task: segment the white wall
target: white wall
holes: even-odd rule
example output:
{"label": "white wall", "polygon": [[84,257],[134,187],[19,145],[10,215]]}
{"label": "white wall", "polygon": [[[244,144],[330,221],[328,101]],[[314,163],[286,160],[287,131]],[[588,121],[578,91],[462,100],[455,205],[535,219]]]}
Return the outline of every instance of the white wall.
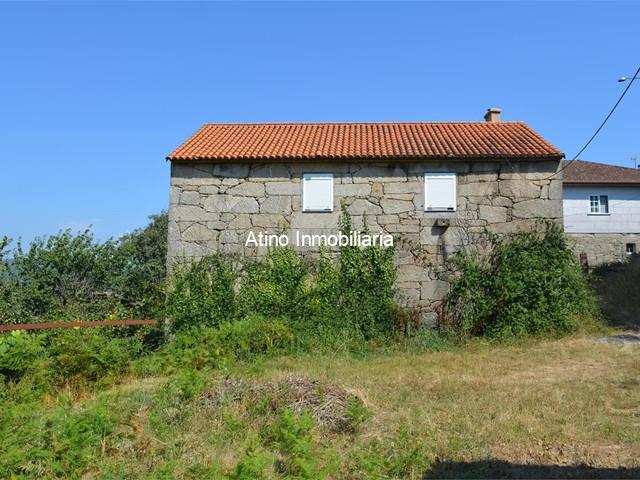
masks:
{"label": "white wall", "polygon": [[[640,233],[640,186],[585,185],[563,185],[563,204],[564,228],[566,233]],[[595,215],[589,214],[589,195],[609,195],[609,215]]]}

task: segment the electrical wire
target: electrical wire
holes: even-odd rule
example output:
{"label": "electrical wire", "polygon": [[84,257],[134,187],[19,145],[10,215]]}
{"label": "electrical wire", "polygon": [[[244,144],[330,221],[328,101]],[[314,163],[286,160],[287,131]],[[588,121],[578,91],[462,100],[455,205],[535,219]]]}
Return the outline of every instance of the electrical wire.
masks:
{"label": "electrical wire", "polygon": [[587,148],[599,133],[605,125],[609,119],[615,111],[627,93],[633,83],[640,74],[640,68],[639,66],[634,74],[630,79],[630,81],[614,105],[609,112],[600,125],[594,133],[585,144],[572,159],[565,163],[560,169],[546,179],[548,180],[552,178],[563,171],[581,155]]}

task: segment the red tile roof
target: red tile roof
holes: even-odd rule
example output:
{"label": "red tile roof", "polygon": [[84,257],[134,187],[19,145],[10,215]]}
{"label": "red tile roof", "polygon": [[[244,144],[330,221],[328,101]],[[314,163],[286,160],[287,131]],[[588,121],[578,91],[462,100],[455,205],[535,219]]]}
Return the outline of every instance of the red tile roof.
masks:
{"label": "red tile roof", "polygon": [[346,159],[355,160],[398,159],[498,159],[502,158],[559,159],[565,155],[522,122],[452,122],[448,123],[302,123],[262,124],[206,124],[166,158],[172,161],[224,161],[321,160]]}
{"label": "red tile roof", "polygon": [[640,169],[629,168],[580,160],[576,160],[572,162],[566,161],[564,165],[563,176],[563,183],[570,184],[640,184]]}

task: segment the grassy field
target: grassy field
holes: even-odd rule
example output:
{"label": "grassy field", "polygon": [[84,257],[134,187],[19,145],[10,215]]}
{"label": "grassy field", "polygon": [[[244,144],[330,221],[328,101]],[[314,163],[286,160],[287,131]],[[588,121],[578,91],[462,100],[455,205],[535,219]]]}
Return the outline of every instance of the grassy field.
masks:
{"label": "grassy field", "polygon": [[[167,378],[132,379],[101,393],[72,393],[49,398],[39,411],[22,412],[22,421],[14,412],[13,422],[40,422],[52,431],[39,439],[22,439],[25,449],[36,448],[29,443],[50,441],[48,448],[60,449],[57,472],[46,458],[31,455],[17,461],[24,475],[95,478],[317,478],[544,477],[640,477],[640,347],[597,344],[590,338],[572,338],[563,340],[505,346],[474,343],[464,348],[441,352],[369,354],[356,358],[349,356],[316,356],[276,358],[215,373]],[[280,394],[257,389],[250,395],[232,394],[202,403],[200,391],[214,385],[239,383],[242,392],[264,384],[275,385],[293,378],[298,381],[319,380],[323,392],[345,391],[362,401],[344,406],[352,425],[335,430],[312,424],[307,415],[284,415],[276,404]],[[90,426],[54,427],[58,411],[66,419],[83,417]],[[105,423],[96,429],[95,422]]]}

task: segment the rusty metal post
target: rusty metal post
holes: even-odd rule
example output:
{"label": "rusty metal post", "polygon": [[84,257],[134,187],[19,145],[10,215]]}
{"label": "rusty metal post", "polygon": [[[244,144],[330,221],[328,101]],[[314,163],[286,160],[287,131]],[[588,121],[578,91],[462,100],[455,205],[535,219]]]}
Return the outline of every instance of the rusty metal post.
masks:
{"label": "rusty metal post", "polygon": [[580,264],[584,272],[588,272],[589,268],[588,257],[586,252],[581,252],[579,256],[580,262]]}

